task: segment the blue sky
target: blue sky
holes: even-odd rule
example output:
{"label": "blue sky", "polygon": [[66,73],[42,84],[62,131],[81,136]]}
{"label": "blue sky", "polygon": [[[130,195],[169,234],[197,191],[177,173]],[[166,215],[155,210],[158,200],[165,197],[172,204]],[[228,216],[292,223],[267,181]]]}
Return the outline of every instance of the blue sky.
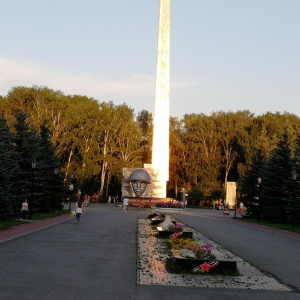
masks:
{"label": "blue sky", "polygon": [[[155,79],[159,0],[0,0],[0,95],[5,96],[13,86],[44,86],[70,94],[85,95],[101,101],[112,101],[116,104],[125,103],[134,109],[136,113],[144,109],[154,112]],[[209,114],[214,111],[227,111],[248,110],[258,115],[268,112],[289,112],[300,116],[300,0],[171,0],[171,50],[170,115],[181,119],[184,114],[195,113]]]}

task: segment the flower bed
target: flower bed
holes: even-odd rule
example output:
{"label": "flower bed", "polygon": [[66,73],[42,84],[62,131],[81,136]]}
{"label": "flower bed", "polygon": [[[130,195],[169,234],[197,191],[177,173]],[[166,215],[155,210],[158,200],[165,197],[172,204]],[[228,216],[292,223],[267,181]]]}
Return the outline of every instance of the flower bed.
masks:
{"label": "flower bed", "polygon": [[156,207],[161,208],[182,208],[182,202],[178,201],[169,201],[165,202],[160,202],[156,203]]}
{"label": "flower bed", "polygon": [[178,233],[178,232],[182,232],[183,230],[183,226],[180,224],[173,224],[173,223],[168,226],[169,231],[172,231]]}

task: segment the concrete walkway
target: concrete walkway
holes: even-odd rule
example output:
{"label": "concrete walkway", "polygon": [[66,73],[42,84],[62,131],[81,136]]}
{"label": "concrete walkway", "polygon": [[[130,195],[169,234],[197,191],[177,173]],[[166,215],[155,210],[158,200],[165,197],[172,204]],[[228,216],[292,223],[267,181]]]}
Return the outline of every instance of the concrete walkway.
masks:
{"label": "concrete walkway", "polygon": [[76,224],[74,219],[67,215],[56,219],[50,219],[39,225],[35,222],[34,228],[24,225],[10,231],[10,237],[7,233],[0,232],[1,243],[0,248],[1,266],[0,285],[0,299],[113,299],[134,299],[138,300],[157,299],[230,299],[234,297],[238,299],[300,299],[299,291],[300,287],[299,258],[300,240],[297,235],[293,238],[273,232],[269,232],[262,228],[253,228],[245,226],[242,221],[235,221],[229,216],[223,216],[217,211],[194,210],[188,209],[178,216],[178,219],[204,234],[264,270],[271,273],[293,288],[295,292],[256,291],[250,290],[201,288],[193,287],[181,287],[154,285],[137,285],[137,224],[138,218],[147,216],[148,212],[131,209],[125,214],[121,209],[107,205],[93,205],[87,208],[87,212],[83,214],[80,224]]}

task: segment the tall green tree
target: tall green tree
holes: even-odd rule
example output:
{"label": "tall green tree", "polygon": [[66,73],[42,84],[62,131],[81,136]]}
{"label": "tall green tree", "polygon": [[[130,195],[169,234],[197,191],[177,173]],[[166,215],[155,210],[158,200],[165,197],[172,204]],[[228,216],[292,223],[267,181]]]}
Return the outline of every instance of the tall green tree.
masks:
{"label": "tall green tree", "polygon": [[37,146],[39,143],[36,131],[30,128],[27,122],[27,118],[26,114],[22,112],[18,112],[15,116],[15,122],[13,123],[14,133],[12,140],[15,146],[15,150],[18,154],[18,166],[20,171],[16,174],[17,178],[16,179],[18,183],[18,188],[15,192],[16,197],[20,203],[21,203],[24,198],[29,198],[29,209],[31,210],[35,208],[35,204],[36,198],[32,196],[33,191],[32,186],[33,175],[31,165],[32,161],[37,158],[38,151]]}
{"label": "tall green tree", "polygon": [[188,168],[188,172],[190,175],[193,182],[192,186],[196,187],[201,190],[205,197],[210,197],[213,190],[220,188],[219,177],[220,166],[222,157],[221,156],[221,150],[219,140],[219,136],[217,125],[214,118],[210,116],[193,114],[191,115],[186,115],[184,119],[186,131],[184,135],[184,139],[183,141],[187,148]]}
{"label": "tall green tree", "polygon": [[0,219],[3,219],[11,217],[19,212],[20,212],[21,206],[15,193],[18,189],[18,183],[17,178],[20,171],[18,167],[18,163],[20,156],[15,150],[15,148],[12,142],[13,138],[12,134],[10,132],[5,119],[0,115],[0,162],[1,160],[0,169]]}
{"label": "tall green tree", "polygon": [[173,198],[178,197],[180,188],[187,187],[187,174],[186,148],[183,139],[183,135],[185,130],[183,124],[176,118],[170,117],[170,125],[169,148],[170,157],[169,160],[169,182],[167,187],[168,191],[167,196]]}
{"label": "tall green tree", "polygon": [[290,175],[293,169],[293,163],[291,155],[291,148],[287,144],[288,140],[287,135],[283,135],[277,147],[271,153],[262,171],[262,179],[260,203],[261,217],[268,221],[287,223],[286,204],[285,200],[286,196],[286,190],[290,189],[291,181],[286,180],[290,177]]}
{"label": "tall green tree", "polygon": [[35,181],[35,209],[44,212],[48,212],[59,208],[59,198],[61,198],[61,188],[63,183],[63,179],[57,174],[55,174],[54,170],[60,167],[59,160],[55,154],[55,149],[51,141],[51,136],[50,132],[47,127],[43,124],[41,127],[39,136],[38,137],[38,141],[36,157],[37,165],[35,172],[36,172]]}
{"label": "tall green tree", "polygon": [[[233,170],[237,163],[242,157],[243,153],[243,149],[240,141],[247,139],[248,131],[246,130],[251,120],[252,116],[249,111],[239,111],[236,113],[230,112],[226,113],[222,112],[218,112],[211,115],[215,118],[216,125],[218,129],[218,138],[221,149],[222,161],[222,166],[224,187],[226,190],[227,183],[231,170]],[[232,179],[236,181],[236,174]]]}
{"label": "tall green tree", "polygon": [[293,170],[297,175],[296,179],[293,183],[293,190],[291,195],[292,199],[292,209],[294,209],[294,217],[295,221],[299,224],[300,220],[300,183],[299,185],[300,179],[300,136],[296,139],[295,143],[295,147],[293,152],[294,154],[294,161]]}
{"label": "tall green tree", "polygon": [[[114,131],[110,138],[108,142],[109,148],[109,152],[107,158],[108,165],[107,174],[106,172],[108,183],[111,183],[111,178],[117,176],[121,182],[122,176],[122,171],[123,167],[143,167],[143,149],[141,146],[142,135],[142,131],[139,123],[135,119],[134,111],[126,105],[121,105],[115,106],[114,115],[115,120],[113,124]],[[106,188],[106,197],[108,191]]]}
{"label": "tall green tree", "polygon": [[152,157],[152,149],[153,129],[153,118],[151,113],[145,110],[142,111],[137,114],[137,122],[139,123],[142,133],[141,142],[141,146],[143,150],[142,160],[143,164],[146,163],[151,163]]}
{"label": "tall green tree", "polygon": [[[253,157],[250,165],[247,169],[243,177],[241,177],[239,184],[241,184],[241,189],[240,187],[242,197],[245,204],[248,203],[258,203],[259,201],[258,197],[260,196],[259,193],[258,178],[261,178],[265,162],[261,149],[258,149],[256,153]],[[262,184],[265,184],[264,180]]]}

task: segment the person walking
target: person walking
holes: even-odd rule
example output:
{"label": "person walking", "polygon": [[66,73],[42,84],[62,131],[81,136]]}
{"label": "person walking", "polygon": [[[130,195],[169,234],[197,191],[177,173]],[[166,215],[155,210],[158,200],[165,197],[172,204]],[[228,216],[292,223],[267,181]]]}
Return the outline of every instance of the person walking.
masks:
{"label": "person walking", "polygon": [[28,206],[27,199],[24,199],[24,202],[22,203],[21,210],[21,219],[26,219],[26,216],[28,212]]}
{"label": "person walking", "polygon": [[87,206],[88,204],[87,205],[88,197],[86,193],[85,194],[83,198],[84,202],[83,203],[84,206]]}
{"label": "person walking", "polygon": [[123,199],[123,209],[126,214],[128,207],[129,203],[128,202],[128,198],[126,197],[124,198]]}
{"label": "person walking", "polygon": [[215,210],[216,204],[216,203],[213,199],[212,204],[212,209]]}
{"label": "person walking", "polygon": [[238,212],[240,215],[243,215],[243,211],[244,205],[242,201],[241,201],[239,205]]}
{"label": "person walking", "polygon": [[76,223],[78,224],[80,220],[81,215],[84,209],[85,212],[85,210],[82,203],[81,199],[79,199],[76,203],[75,207],[76,219]]}
{"label": "person walking", "polygon": [[111,204],[111,196],[109,196],[107,202],[107,204]]}

